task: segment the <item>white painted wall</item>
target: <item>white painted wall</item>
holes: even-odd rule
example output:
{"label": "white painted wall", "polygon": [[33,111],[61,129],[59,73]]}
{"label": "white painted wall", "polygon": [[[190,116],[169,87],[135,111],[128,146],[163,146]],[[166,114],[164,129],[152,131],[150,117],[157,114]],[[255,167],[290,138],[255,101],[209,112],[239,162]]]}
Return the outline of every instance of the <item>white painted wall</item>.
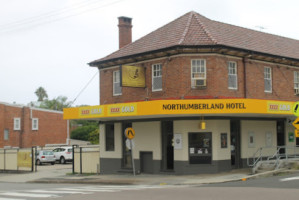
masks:
{"label": "white painted wall", "polygon": [[[273,155],[276,151],[277,142],[277,138],[276,121],[264,121],[246,120],[242,120],[241,123],[241,158],[245,158],[252,157],[255,152],[261,147],[268,147],[263,149],[263,156],[268,156]],[[249,142],[249,137],[250,133],[254,135],[254,145],[250,145]],[[267,133],[271,134],[272,138],[271,139],[271,143],[266,143],[266,137]]]}
{"label": "white painted wall", "polygon": [[162,140],[161,131],[161,123],[157,121],[158,122],[154,121],[155,122],[136,122],[132,124],[133,128],[135,131],[135,138],[133,139],[135,144],[135,148],[133,149],[134,159],[139,159],[140,155],[140,151],[149,151],[153,152],[153,160],[161,160],[162,158],[162,143],[161,138]]}
{"label": "white painted wall", "polygon": [[115,134],[114,132],[115,142],[115,150],[113,151],[106,151],[105,146],[106,148],[105,141],[105,124],[100,124],[100,157],[103,158],[122,158],[122,128],[121,123],[115,123],[114,126]]}

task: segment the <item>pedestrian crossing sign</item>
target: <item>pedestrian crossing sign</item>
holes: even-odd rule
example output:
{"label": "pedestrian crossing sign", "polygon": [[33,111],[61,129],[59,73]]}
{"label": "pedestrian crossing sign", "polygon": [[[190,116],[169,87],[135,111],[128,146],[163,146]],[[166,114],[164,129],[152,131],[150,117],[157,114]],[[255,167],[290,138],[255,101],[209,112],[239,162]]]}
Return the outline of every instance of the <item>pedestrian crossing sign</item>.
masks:
{"label": "pedestrian crossing sign", "polygon": [[293,106],[293,109],[292,110],[294,115],[298,117],[299,117],[299,102],[295,102]]}
{"label": "pedestrian crossing sign", "polygon": [[132,128],[126,128],[125,130],[125,134],[126,138],[131,139],[133,139],[135,136],[135,130]]}

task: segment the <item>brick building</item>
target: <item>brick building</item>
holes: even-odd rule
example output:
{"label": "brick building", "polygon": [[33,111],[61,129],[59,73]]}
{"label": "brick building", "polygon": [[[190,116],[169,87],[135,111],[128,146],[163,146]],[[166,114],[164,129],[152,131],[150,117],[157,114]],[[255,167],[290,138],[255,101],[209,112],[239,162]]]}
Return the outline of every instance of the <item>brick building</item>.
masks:
{"label": "brick building", "polygon": [[63,119],[63,113],[58,111],[49,110],[30,107],[19,105],[12,104],[0,103],[0,148],[6,147],[10,147],[29,148],[33,146],[44,146],[47,144],[66,144],[68,138],[67,129],[67,121]]}
{"label": "brick building", "polygon": [[[131,43],[132,19],[125,17],[119,17],[119,50],[103,58],[93,61],[89,65],[100,70],[100,106],[66,109],[64,115],[66,119],[87,118],[100,120],[100,138],[101,148],[100,167],[101,173],[115,173],[133,167],[131,152],[127,146],[124,134],[125,128],[132,127],[136,134],[133,155],[136,171],[151,173],[171,172],[175,174],[209,173],[225,171],[235,168],[247,167],[247,159],[262,147],[277,149],[277,146],[295,147],[294,129],[290,123],[294,118],[292,110],[294,102],[299,100],[299,41],[292,39],[240,27],[211,20],[195,12],[189,12],[164,26]],[[132,85],[123,85],[129,76]]]}

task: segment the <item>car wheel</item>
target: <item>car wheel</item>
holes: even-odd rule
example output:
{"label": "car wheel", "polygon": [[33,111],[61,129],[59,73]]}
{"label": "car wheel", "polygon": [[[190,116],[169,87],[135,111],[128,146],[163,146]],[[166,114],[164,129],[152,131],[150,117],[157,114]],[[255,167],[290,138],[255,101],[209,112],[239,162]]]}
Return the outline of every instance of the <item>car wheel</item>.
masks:
{"label": "car wheel", "polygon": [[37,160],[36,161],[37,166],[38,165],[42,165],[42,164],[39,159]]}
{"label": "car wheel", "polygon": [[65,159],[66,158],[62,157],[60,159],[60,164],[65,164]]}
{"label": "car wheel", "polygon": [[51,165],[54,165],[55,163],[56,162],[52,162]]}

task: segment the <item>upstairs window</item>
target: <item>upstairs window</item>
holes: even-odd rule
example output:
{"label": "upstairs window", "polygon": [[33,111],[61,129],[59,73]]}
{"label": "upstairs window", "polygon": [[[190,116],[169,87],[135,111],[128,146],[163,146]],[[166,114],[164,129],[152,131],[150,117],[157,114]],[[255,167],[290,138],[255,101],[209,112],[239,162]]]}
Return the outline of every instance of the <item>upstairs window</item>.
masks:
{"label": "upstairs window", "polygon": [[122,94],[122,87],[120,85],[120,71],[118,70],[119,71],[114,71],[113,74],[113,96],[123,95]]}
{"label": "upstairs window", "polygon": [[269,67],[264,67],[264,91],[267,92],[271,93],[272,91],[272,79],[271,68]]}
{"label": "upstairs window", "polygon": [[4,129],[4,140],[9,140],[9,130],[8,129]]}
{"label": "upstairs window", "polygon": [[38,118],[33,118],[32,121],[32,130],[38,130]]}
{"label": "upstairs window", "polygon": [[206,85],[206,61],[203,59],[198,59],[196,60],[191,60],[191,87],[194,88],[201,87],[205,87]]}
{"label": "upstairs window", "polygon": [[228,88],[231,89],[235,89],[236,91],[237,87],[237,63],[235,62],[229,62],[228,65]]}
{"label": "upstairs window", "polygon": [[294,91],[295,95],[299,95],[299,72],[298,71],[294,71]]}
{"label": "upstairs window", "polygon": [[21,130],[21,119],[19,118],[14,118],[14,130]]}
{"label": "upstairs window", "polygon": [[152,65],[152,91],[162,91],[162,65],[160,64],[156,64]]}

